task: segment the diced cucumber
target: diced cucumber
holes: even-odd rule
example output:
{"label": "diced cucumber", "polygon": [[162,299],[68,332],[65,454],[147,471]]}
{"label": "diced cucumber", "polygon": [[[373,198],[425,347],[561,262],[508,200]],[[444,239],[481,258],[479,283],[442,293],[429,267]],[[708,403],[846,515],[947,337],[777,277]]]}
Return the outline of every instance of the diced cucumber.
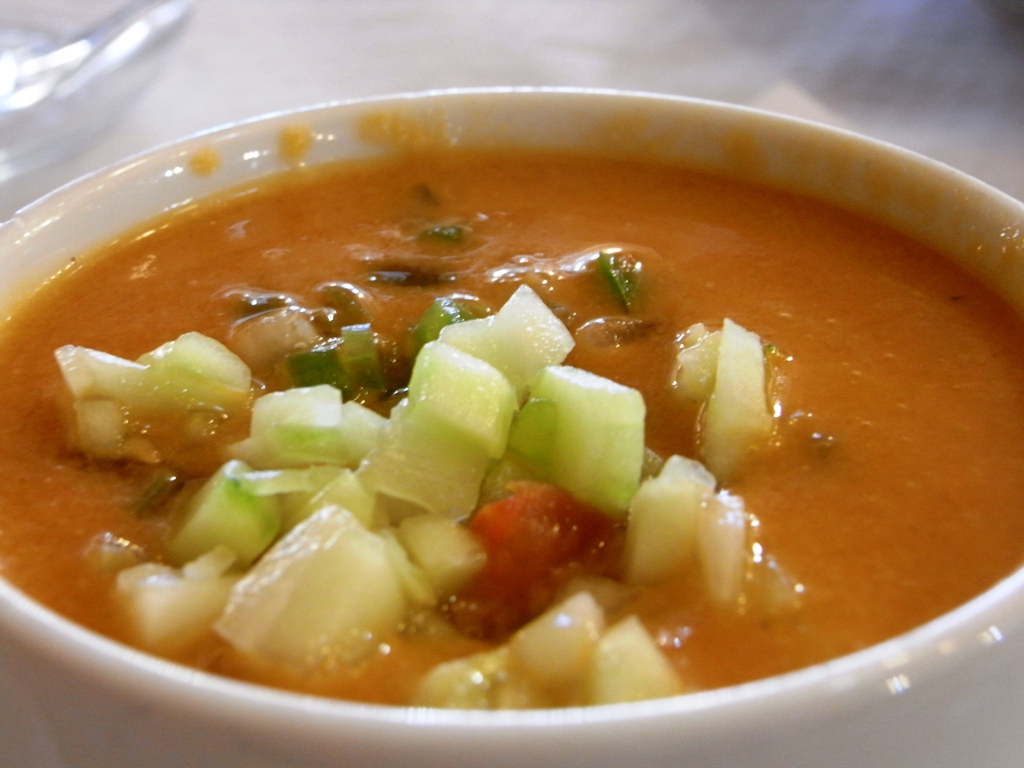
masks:
{"label": "diced cucumber", "polygon": [[678,392],[687,399],[696,402],[706,400],[711,394],[715,386],[721,331],[708,332],[703,324],[698,323],[687,329],[683,336],[683,342],[676,359],[675,386]]}
{"label": "diced cucumber", "polygon": [[508,675],[509,652],[505,645],[497,649],[440,664],[432,669],[419,684],[413,700],[414,706],[485,710],[527,708],[540,705],[534,692]]}
{"label": "diced cucumber", "polygon": [[450,325],[441,330],[439,339],[489,363],[505,375],[522,398],[525,394],[527,387],[542,368],[561,363],[575,344],[572,337],[564,325],[534,292],[527,285],[521,285],[494,316]]}
{"label": "diced cucumber", "polygon": [[75,415],[78,448],[88,456],[103,459],[114,459],[123,457],[127,432],[126,415],[122,406],[113,400],[103,399],[76,400],[73,406]]}
{"label": "diced cucumber", "polygon": [[627,581],[636,584],[656,583],[663,580],[694,562],[698,521],[703,506],[715,490],[715,480],[698,462],[678,456],[672,456],[666,462],[659,475],[643,481],[630,503],[628,523],[623,561]]}
{"label": "diced cucumber", "polygon": [[749,533],[748,518],[742,499],[724,491],[707,498],[698,519],[697,538],[697,553],[707,593],[713,603],[724,606],[734,606],[742,593],[749,552],[748,539]]}
{"label": "diced cucumber", "polygon": [[147,406],[181,409],[210,408],[236,409],[247,404],[250,397],[251,376],[249,368],[243,361],[220,342],[196,332],[189,332],[140,357],[136,362],[146,367],[145,377]]}
{"label": "diced cucumber", "polygon": [[238,581],[237,577],[224,575],[226,568],[215,567],[224,560],[219,552],[212,552],[215,563],[203,562],[211,557],[203,556],[180,571],[165,565],[147,563],[124,569],[118,573],[115,589],[140,644],[149,649],[167,652],[184,647],[200,639],[211,627],[226,605],[231,588]]}
{"label": "diced cucumber", "polygon": [[289,380],[293,387],[310,387],[327,384],[343,392],[349,391],[349,380],[343,367],[338,342],[321,344],[309,349],[298,350],[285,356],[284,363]]}
{"label": "diced cucumber", "polygon": [[342,441],[346,458],[346,465],[356,467],[378,442],[383,429],[387,422],[386,418],[356,401],[352,400],[342,403]]}
{"label": "diced cucumber", "polygon": [[167,554],[173,563],[183,563],[201,556],[219,545],[230,547],[236,554],[241,565],[246,567],[270,545],[280,529],[280,512],[275,498],[258,496],[247,489],[240,475],[251,471],[250,466],[236,460],[227,463],[216,472],[189,503],[183,520],[167,545]]}
{"label": "diced cucumber", "polygon": [[363,527],[351,513],[336,507],[325,507],[297,526],[276,544],[233,589],[227,607],[213,629],[240,650],[263,661],[301,670],[355,663],[372,652],[386,635],[396,630],[406,614],[406,598],[383,539]]}
{"label": "diced cucumber", "polygon": [[551,366],[542,371],[531,391],[533,397],[553,401],[557,410],[556,428],[554,432],[552,465],[547,475],[554,482],[582,500],[613,516],[622,517],[639,485],[644,454],[644,431],[645,403],[638,391],[580,369],[564,366]]}
{"label": "diced cucumber", "polygon": [[424,608],[437,606],[437,596],[431,583],[423,569],[411,561],[407,552],[396,536],[393,529],[384,529],[378,532],[385,543],[390,560],[395,572],[398,576],[408,603],[413,607]]}
{"label": "diced cucumber", "polygon": [[579,592],[551,608],[519,630],[509,641],[511,671],[524,675],[534,685],[543,690],[558,690],[564,695],[582,687],[586,683],[596,647],[604,630],[604,612],[588,592]]}
{"label": "diced cucumber", "polygon": [[328,384],[312,387],[291,389],[262,396],[253,404],[250,437],[230,447],[233,455],[261,469],[271,469],[307,466],[311,464],[345,464],[347,455],[341,429],[342,413],[341,392]]}
{"label": "diced cucumber", "polygon": [[283,469],[279,470],[259,470],[238,474],[237,476],[245,490],[257,496],[271,496],[301,492],[313,492],[317,487],[317,480],[310,469]]}
{"label": "diced cucumber", "polygon": [[553,401],[534,397],[528,400],[514,419],[508,441],[508,451],[523,460],[543,478],[546,469],[554,464],[554,440],[557,428],[558,409]]}
{"label": "diced cucumber", "polygon": [[757,335],[726,318],[720,338],[714,388],[704,409],[701,433],[703,458],[706,465],[720,482],[727,482],[733,477],[748,454],[770,437],[773,421],[767,397],[763,344]]}
{"label": "diced cucumber", "polygon": [[491,365],[456,348],[440,342],[431,342],[424,346],[417,357],[409,384],[408,407],[418,418],[435,420],[465,437],[492,458],[499,458],[504,452],[510,426],[518,405],[516,393],[504,375]]}
{"label": "diced cucumber", "polygon": [[441,297],[434,300],[421,317],[412,330],[412,339],[413,353],[417,354],[424,345],[438,339],[442,329],[446,326],[479,318],[486,314],[478,304],[472,300],[456,297]]}
{"label": "diced cucumber", "polygon": [[369,323],[342,327],[342,338],[341,359],[348,383],[355,391],[382,392],[386,387],[377,347],[375,335]]}
{"label": "diced cucumber", "polygon": [[144,390],[146,366],[100,351],[78,346],[66,345],[55,350],[55,356],[69,390],[76,399],[102,398],[121,403],[134,403]]}
{"label": "diced cucumber", "polygon": [[421,568],[439,596],[446,597],[455,593],[475,576],[486,563],[487,555],[481,543],[462,525],[448,517],[436,514],[425,514],[404,519],[398,527],[397,534],[412,561]]}
{"label": "diced cucumber", "polygon": [[411,503],[426,510],[457,517],[468,515],[476,506],[479,490],[490,460],[485,452],[465,437],[433,419],[420,418],[403,399],[394,409],[377,447],[367,457],[356,473],[368,489]]}
{"label": "diced cucumber", "polygon": [[367,528],[375,528],[374,496],[366,489],[352,470],[345,468],[339,468],[335,477],[323,485],[314,493],[308,496],[301,505],[292,505],[286,502],[283,526],[288,529],[310,516],[324,506],[339,506],[349,511]]}
{"label": "diced cucumber", "polygon": [[629,616],[605,632],[598,644],[595,654],[590,680],[589,703],[597,705],[638,701],[675,695],[682,692],[681,681],[668,659],[662,653],[640,621],[634,616]]}

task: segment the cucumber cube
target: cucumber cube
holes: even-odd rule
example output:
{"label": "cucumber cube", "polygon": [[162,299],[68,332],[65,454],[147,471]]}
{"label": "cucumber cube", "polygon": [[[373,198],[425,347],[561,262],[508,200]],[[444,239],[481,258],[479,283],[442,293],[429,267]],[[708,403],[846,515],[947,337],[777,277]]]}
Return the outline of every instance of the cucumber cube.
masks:
{"label": "cucumber cube", "polygon": [[770,437],[773,421],[766,390],[765,360],[762,342],[758,336],[726,318],[720,336],[714,387],[703,413],[702,434],[702,455],[706,465],[720,482],[727,482],[733,477],[748,454]]}
{"label": "cucumber cube", "polygon": [[636,701],[672,696],[682,692],[681,681],[668,659],[662,653],[640,621],[634,616],[629,616],[605,632],[596,649],[590,679],[589,704],[606,704]]}
{"label": "cucumber cube", "polygon": [[446,597],[455,593],[475,576],[486,563],[487,555],[481,543],[462,525],[448,517],[435,514],[424,514],[402,520],[397,532],[398,538],[409,554],[410,559],[423,570],[438,595]]}
{"label": "cucumber cube", "polygon": [[212,476],[189,503],[183,521],[168,543],[167,554],[173,563],[183,563],[194,559],[221,545],[232,548],[243,568],[254,561],[272,542],[280,529],[280,514],[277,500],[272,496],[259,496],[247,489],[242,476],[252,469],[241,461],[234,460],[227,463]]}
{"label": "cucumber cube", "polygon": [[180,649],[198,640],[207,632],[226,606],[230,590],[238,579],[216,571],[206,572],[203,563],[197,561],[197,567],[180,571],[165,565],[147,563],[128,568],[118,573],[115,591],[124,608],[134,632],[142,646],[152,650],[170,652]]}
{"label": "cucumber cube", "polygon": [[582,687],[586,683],[594,654],[605,625],[604,611],[588,592],[578,592],[547,611],[519,630],[509,641],[510,665],[513,671],[524,675],[532,685],[547,691],[559,691],[564,695]]}
{"label": "cucumber cube", "polygon": [[552,482],[564,488],[581,500],[615,517],[623,517],[639,485],[644,456],[644,429],[645,405],[641,394],[636,390],[580,369],[564,366],[551,366],[542,371],[531,391],[533,397],[553,401],[558,412],[553,440],[552,463],[547,475]]}
{"label": "cucumber cube", "polygon": [[325,507],[297,526],[276,544],[233,589],[227,607],[213,628],[235,647],[263,661],[303,671],[340,664],[355,664],[373,651],[384,635],[396,631],[404,618],[407,606],[399,576],[394,569],[385,539],[365,529],[349,512],[336,507]]}
{"label": "cucumber cube", "polygon": [[295,388],[262,396],[253,405],[250,438],[231,446],[232,455],[262,469],[272,469],[308,466],[312,464],[343,464],[347,457],[346,446],[341,432],[342,412],[341,393],[329,384],[306,388]]}
{"label": "cucumber cube", "polygon": [[440,341],[460,349],[491,364],[505,375],[521,397],[525,394],[527,387],[542,368],[561,363],[575,345],[572,336],[562,323],[531,288],[522,284],[496,314],[486,318],[454,324],[443,328],[440,334]]}
{"label": "cucumber cube", "polygon": [[490,462],[489,457],[478,445],[433,418],[421,418],[404,399],[394,408],[379,445],[367,457],[356,473],[368,489],[413,504],[422,509],[458,518],[469,514],[476,506],[481,484]]}
{"label": "cucumber cube", "polygon": [[488,363],[456,348],[440,342],[430,342],[424,346],[417,357],[410,381],[408,398],[410,410],[420,418],[434,420],[465,437],[492,458],[499,458],[504,452],[510,426],[518,404],[516,393],[504,375]]}
{"label": "cucumber cube", "polygon": [[243,361],[220,342],[196,332],[189,332],[140,357],[136,362],[146,367],[147,402],[149,406],[181,409],[202,408],[236,409],[247,404],[250,397],[251,372]]}
{"label": "cucumber cube", "polygon": [[702,509],[715,491],[715,480],[698,462],[679,456],[672,456],[666,462],[659,475],[643,481],[630,504],[624,556],[624,567],[627,581],[634,584],[647,584],[662,581],[678,571],[694,563],[698,522]]}
{"label": "cucumber cube", "polygon": [[515,417],[509,436],[508,451],[524,461],[542,477],[545,469],[551,466],[554,460],[554,440],[557,424],[558,408],[552,400],[530,398]]}
{"label": "cucumber cube", "polygon": [[145,366],[107,353],[78,346],[66,345],[55,350],[55,356],[69,390],[76,399],[102,398],[125,404],[134,403],[144,389]]}
{"label": "cucumber cube", "polygon": [[735,606],[742,593],[750,551],[749,540],[749,518],[740,497],[722,491],[707,499],[698,518],[697,539],[697,553],[707,593],[712,602],[724,606]]}

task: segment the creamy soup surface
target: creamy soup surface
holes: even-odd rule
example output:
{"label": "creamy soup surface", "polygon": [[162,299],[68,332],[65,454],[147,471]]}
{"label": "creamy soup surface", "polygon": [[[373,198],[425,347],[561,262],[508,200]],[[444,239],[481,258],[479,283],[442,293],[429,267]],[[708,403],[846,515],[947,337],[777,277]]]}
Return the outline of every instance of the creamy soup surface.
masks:
{"label": "creamy soup surface", "polygon": [[[517,289],[517,268],[577,337],[566,363],[641,390],[647,404],[646,444],[659,455],[697,456],[694,425],[699,411],[671,387],[679,334],[698,321],[716,329],[729,317],[771,345],[773,433],[726,485],[759,521],[758,543],[777,561],[799,594],[794,608],[778,612],[710,606],[687,574],[633,591],[609,618],[636,614],[690,689],[719,687],[789,671],[863,648],[918,626],[980,593],[1021,564],[1024,544],[1024,329],[1012,309],[928,249],[870,222],[804,199],[649,163],[523,153],[436,152],[294,172],[166,216],[80,259],[23,304],[4,327],[0,347],[0,575],[49,607],[98,632],[132,644],[133,635],[112,593],[116,574],[98,567],[86,552],[104,533],[139,546],[147,560],[160,562],[170,523],[166,514],[133,512],[151,477],[144,464],[86,460],[69,442],[66,395],[53,350],[72,343],[132,359],[191,330],[231,344],[239,295],[283,294],[308,307],[320,306],[318,287],[332,281],[354,284],[374,301],[373,329],[400,362],[411,329],[434,298],[456,294],[474,297],[494,311]],[[506,640],[396,634],[356,666],[297,675],[253,662],[212,632],[170,657],[219,674],[349,699],[404,704],[432,666]],[[590,321],[627,314],[599,278],[546,276],[543,267],[609,244],[626,244],[642,255],[643,268],[629,333],[611,339],[582,329]],[[227,425],[202,455],[179,459],[185,472],[198,477],[217,469],[221,447],[245,435],[245,425]],[[435,227],[459,227],[459,240],[421,237]],[[385,416],[401,392],[368,401]],[[281,388],[273,374],[256,374],[265,386]]]}

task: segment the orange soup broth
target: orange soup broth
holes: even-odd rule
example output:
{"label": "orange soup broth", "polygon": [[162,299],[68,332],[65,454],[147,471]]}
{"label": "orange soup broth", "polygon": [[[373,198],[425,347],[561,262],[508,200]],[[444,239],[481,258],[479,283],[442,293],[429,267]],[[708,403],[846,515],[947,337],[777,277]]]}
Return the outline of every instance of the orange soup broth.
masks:
{"label": "orange soup broth", "polygon": [[[801,198],[657,165],[561,156],[464,152],[416,156],[296,172],[175,212],[76,262],[20,308],[0,339],[0,573],[24,591],[81,624],[130,643],[130,635],[110,597],[113,579],[88,566],[83,551],[103,531],[131,540],[157,560],[167,524],[131,514],[140,481],[126,468],[93,466],[69,449],[60,405],[63,387],[52,351],[66,343],[92,347],[131,359],[189,330],[226,340],[234,315],[222,296],[226,287],[247,286],[311,297],[322,282],[348,280],[369,290],[383,309],[375,324],[380,335],[400,340],[434,297],[461,290],[499,307],[516,285],[484,280],[487,270],[525,257],[558,260],[608,242],[649,247],[636,316],[653,324],[647,336],[609,348],[580,343],[566,361],[641,390],[647,400],[647,444],[661,454],[694,455],[696,410],[670,388],[677,334],[697,321],[717,328],[727,316],[774,344],[772,397],[778,412],[773,438],[728,486],[760,520],[760,542],[803,589],[800,610],[780,616],[717,610],[705,605],[688,576],[640,591],[621,611],[638,614],[693,687],[721,686],[784,672],[866,647],[927,621],[980,593],[1020,565],[1024,548],[1024,339],[1019,318],[989,292],[919,244],[854,216]],[[238,677],[362,700],[404,703],[419,677],[433,664],[486,647],[479,642],[392,638],[385,653],[352,671],[325,672],[304,680],[258,668],[212,637],[177,657],[184,662]],[[568,310],[568,326],[622,311],[595,275],[575,280],[538,279],[533,287]],[[366,276],[397,261],[439,265],[458,278],[438,286],[381,288]],[[458,221],[472,229],[468,244],[448,250],[424,245],[414,234],[427,223]]]}

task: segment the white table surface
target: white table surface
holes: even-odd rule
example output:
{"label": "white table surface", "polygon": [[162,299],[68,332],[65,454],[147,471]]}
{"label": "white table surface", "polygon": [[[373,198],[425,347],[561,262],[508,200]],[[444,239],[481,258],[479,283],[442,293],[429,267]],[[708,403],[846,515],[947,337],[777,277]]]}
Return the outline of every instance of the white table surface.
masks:
{"label": "white table surface", "polygon": [[[216,125],[264,113],[338,99],[444,87],[504,85],[547,85],[605,87],[681,94],[754,105],[830,122],[919,151],[964,170],[1016,197],[1024,199],[1024,23],[1000,14],[985,0],[425,0],[197,0],[192,22],[157,78],[129,112],[84,152],[42,171],[0,183],[0,221],[48,189],[153,145]],[[0,668],[0,766],[62,766],[28,713],[18,708],[15,684]],[[30,14],[67,27],[86,17],[85,0],[0,0],[0,22]],[[114,7],[118,0],[102,0],[97,7]]]}
{"label": "white table surface", "polygon": [[[769,108],[835,123],[921,152],[964,170],[1018,198],[1024,198],[1024,22],[996,12],[989,0],[514,0],[196,0],[192,22],[155,81],[127,114],[86,151],[42,172],[0,184],[0,220],[50,188],[127,155],[204,128],[268,112],[332,100],[441,87],[504,85],[557,85],[622,88],[696,96]],[[119,0],[0,0],[0,21],[30,12],[51,22],[88,18],[87,7],[114,7]]]}

